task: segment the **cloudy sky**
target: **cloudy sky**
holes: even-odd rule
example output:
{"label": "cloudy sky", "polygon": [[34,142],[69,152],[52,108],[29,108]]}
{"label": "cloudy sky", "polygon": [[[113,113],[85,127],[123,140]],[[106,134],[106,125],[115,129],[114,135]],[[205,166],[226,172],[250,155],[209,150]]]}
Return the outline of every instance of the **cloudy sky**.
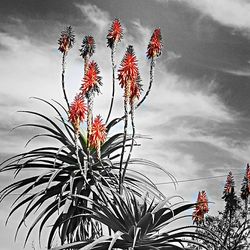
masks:
{"label": "cloudy sky", "polygon": [[[152,173],[149,169],[145,170],[152,176],[166,196],[177,194],[182,195],[185,200],[195,201],[198,190],[206,190],[210,201],[215,202],[211,207],[211,214],[222,208],[221,195],[227,174],[230,170],[234,173],[238,190],[249,157],[250,125],[250,39],[250,0],[131,0],[123,1],[107,0],[103,1],[59,0],[0,0],[0,73],[1,77],[0,100],[0,128],[1,142],[0,157],[1,161],[12,155],[34,147],[37,142],[24,149],[25,143],[35,131],[20,130],[9,133],[12,127],[27,121],[34,121],[34,118],[15,112],[24,109],[40,110],[53,118],[53,112],[29,97],[35,96],[47,99],[54,99],[63,102],[60,80],[61,56],[57,49],[57,43],[61,30],[72,24],[76,34],[76,43],[67,59],[67,93],[72,100],[81,83],[83,67],[78,51],[82,38],[86,35],[94,35],[97,45],[95,59],[99,64],[104,84],[102,89],[103,95],[97,98],[94,113],[106,116],[111,87],[110,51],[106,46],[105,38],[110,24],[115,17],[119,17],[125,30],[124,39],[117,50],[116,61],[118,65],[128,44],[134,44],[145,89],[147,89],[149,68],[145,55],[146,48],[152,32],[156,27],[161,27],[164,45],[162,56],[157,62],[154,86],[149,98],[136,113],[136,125],[138,133],[145,135],[153,139],[140,141],[142,149],[137,149],[134,156],[140,156],[155,161],[176,177],[180,182],[175,190],[168,177],[158,173]],[[2,232],[0,238],[2,250],[20,249],[26,228],[21,232],[15,244],[13,241],[13,232],[20,214],[15,215],[8,226],[3,227],[13,196],[0,204],[0,228]],[[122,114],[121,92],[117,91],[114,115]],[[1,174],[0,179],[0,187],[12,182],[14,178],[9,174]],[[32,249],[32,239],[25,249]],[[33,245],[37,247],[36,234]]]}

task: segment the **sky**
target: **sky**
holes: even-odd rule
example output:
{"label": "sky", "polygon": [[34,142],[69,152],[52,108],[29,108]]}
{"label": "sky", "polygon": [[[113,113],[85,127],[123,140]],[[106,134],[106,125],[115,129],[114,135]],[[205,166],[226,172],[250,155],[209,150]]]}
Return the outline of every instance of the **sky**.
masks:
{"label": "sky", "polygon": [[[249,160],[250,124],[250,100],[248,96],[250,92],[250,0],[129,0],[125,1],[111,0],[100,1],[62,0],[0,0],[0,73],[1,77],[0,88],[0,161],[16,154],[33,148],[40,143],[54,143],[50,141],[37,141],[25,148],[26,141],[38,131],[23,129],[11,131],[13,127],[23,123],[37,121],[31,116],[17,113],[18,110],[35,110],[43,112],[52,118],[56,115],[46,107],[30,97],[36,96],[48,100],[55,99],[64,103],[60,82],[61,66],[61,57],[57,43],[61,31],[68,25],[72,25],[76,35],[76,44],[67,57],[66,68],[66,88],[69,99],[73,100],[75,94],[79,89],[83,75],[83,63],[78,54],[82,39],[86,34],[94,36],[97,46],[94,58],[98,62],[103,80],[102,94],[96,98],[94,113],[106,116],[110,99],[111,83],[110,51],[106,45],[106,34],[114,17],[119,17],[124,28],[124,39],[118,47],[115,59],[118,66],[129,43],[134,46],[139,65],[144,90],[148,88],[149,76],[149,64],[145,55],[148,42],[153,31],[157,27],[161,28],[164,46],[162,56],[157,60],[154,85],[149,97],[137,111],[135,116],[137,133],[149,138],[140,141],[141,147],[134,150],[134,156],[149,159],[159,164],[167,171],[174,175],[180,182],[175,189],[167,176],[149,169],[142,169],[155,181],[165,196],[180,195],[186,200],[195,202],[198,191],[205,190],[211,203],[210,208],[212,215],[223,208],[221,197],[227,173],[231,170],[235,177],[238,193],[246,164]],[[14,197],[9,197],[0,206],[1,250],[21,249],[26,228],[23,228],[15,243],[13,232],[22,213],[18,211],[5,228],[4,223]],[[117,88],[113,117],[122,114],[122,91]],[[0,175],[0,188],[13,181],[13,175],[5,173]],[[32,250],[34,245],[39,250],[36,231],[24,249]],[[201,179],[193,182],[184,180]]]}

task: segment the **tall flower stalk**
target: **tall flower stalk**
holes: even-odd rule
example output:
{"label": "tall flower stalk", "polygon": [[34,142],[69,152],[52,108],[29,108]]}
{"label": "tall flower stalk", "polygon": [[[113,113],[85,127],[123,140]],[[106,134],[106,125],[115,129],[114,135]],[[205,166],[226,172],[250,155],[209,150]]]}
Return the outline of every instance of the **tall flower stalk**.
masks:
{"label": "tall flower stalk", "polygon": [[112,73],[112,94],[109,111],[106,120],[106,124],[107,124],[111,114],[113,107],[115,91],[115,71],[116,65],[115,67],[114,57],[116,49],[117,44],[121,41],[123,34],[123,30],[120,22],[119,19],[115,19],[112,23],[109,32],[107,36],[107,45],[111,50],[111,55]]}
{"label": "tall flower stalk", "polygon": [[135,103],[136,99],[139,99],[142,91],[142,86],[140,83],[141,80],[139,75],[138,73],[138,77],[135,83],[131,86],[129,102],[130,106],[131,121],[132,133],[131,140],[131,144],[127,159],[127,160],[124,167],[122,177],[122,183],[124,182],[126,171],[130,160],[134,145],[135,131],[134,113],[135,109]]}
{"label": "tall flower stalk", "polygon": [[230,245],[231,240],[231,236],[230,233],[233,226],[232,224],[233,220],[233,218],[239,206],[239,201],[235,193],[235,184],[233,175],[231,171],[230,171],[227,177],[225,186],[224,188],[223,195],[222,199],[224,199],[226,203],[225,208],[224,215],[224,219],[228,221],[228,226],[226,234],[224,239],[224,243],[225,245],[228,241]]}
{"label": "tall flower stalk", "polygon": [[58,41],[59,47],[58,49],[61,53],[62,51],[62,75],[61,80],[62,84],[62,88],[64,96],[68,109],[70,108],[69,102],[66,94],[65,87],[65,62],[68,51],[72,48],[75,41],[75,36],[73,30],[71,26],[67,26],[65,30],[61,32],[61,36]]}
{"label": "tall flower stalk", "polygon": [[[89,167],[90,165],[90,151],[89,138],[91,130],[91,128],[93,120],[92,116],[93,102],[93,98],[91,89],[94,87],[96,78],[97,78],[97,72],[95,72],[95,69],[99,72],[97,65],[93,61],[90,65],[89,59],[94,55],[96,46],[94,38],[91,36],[85,36],[83,39],[82,44],[80,50],[80,56],[83,58],[84,62],[84,73],[83,84],[81,89],[83,96],[86,96],[88,109],[87,118],[87,160]],[[87,173],[87,168],[86,170],[86,175]]]}
{"label": "tall flower stalk", "polygon": [[87,116],[87,140],[88,160],[88,165],[90,162],[90,136],[92,128],[93,117],[92,112],[93,114],[93,102],[94,94],[96,93],[100,93],[100,85],[102,85],[101,78],[99,75],[100,72],[98,66],[96,62],[93,61],[89,63],[85,73],[85,75],[83,79],[83,83],[81,89],[83,97],[84,96],[86,96],[87,100],[88,111]]}
{"label": "tall flower stalk", "polygon": [[135,87],[139,78],[139,71],[137,63],[137,59],[134,53],[134,51],[133,46],[129,45],[126,52],[124,57],[121,63],[120,69],[118,69],[119,74],[118,75],[118,79],[121,86],[124,90],[124,114],[125,116],[124,125],[123,144],[120,161],[119,178],[119,186],[120,194],[122,191],[122,175],[123,161],[125,150],[127,137],[128,117],[129,112],[128,114],[129,103],[131,96],[132,92]]}
{"label": "tall flower stalk", "polygon": [[151,60],[150,65],[150,77],[149,86],[145,94],[141,100],[137,105],[136,108],[137,108],[144,102],[146,98],[149,94],[151,90],[154,79],[154,71],[156,63],[156,58],[160,56],[162,52],[162,39],[161,32],[160,28],[156,28],[158,29],[155,29],[152,35],[149,43],[147,49],[147,58]]}

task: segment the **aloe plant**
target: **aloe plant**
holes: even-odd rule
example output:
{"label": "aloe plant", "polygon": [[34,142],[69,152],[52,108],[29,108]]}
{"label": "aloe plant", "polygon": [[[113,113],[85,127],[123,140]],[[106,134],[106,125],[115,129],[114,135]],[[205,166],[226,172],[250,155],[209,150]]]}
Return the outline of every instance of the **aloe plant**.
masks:
{"label": "aloe plant", "polygon": [[[113,93],[106,123],[98,116],[93,120],[92,109],[96,93],[99,94],[102,83],[99,69],[94,61],[89,62],[95,51],[95,42],[93,36],[85,36],[80,50],[80,54],[84,60],[84,74],[83,83],[71,106],[68,100],[65,88],[65,59],[69,51],[73,46],[75,37],[71,26],[61,33],[59,41],[59,50],[63,53],[62,66],[62,86],[66,107],[60,103],[54,100],[50,102],[39,98],[34,98],[46,104],[58,115],[55,120],[35,111],[21,111],[39,118],[44,122],[35,124],[31,123],[23,124],[18,127],[35,127],[43,132],[32,137],[27,143],[42,137],[52,138],[51,146],[41,147],[19,154],[8,159],[1,164],[1,172],[14,171],[16,176],[25,169],[46,171],[41,173],[19,180],[5,187],[0,193],[0,202],[13,192],[20,192],[14,203],[8,218],[19,209],[24,209],[23,215],[17,227],[16,235],[29,218],[36,212],[32,225],[28,227],[27,235],[24,241],[26,243],[35,227],[38,226],[39,239],[46,225],[53,220],[47,243],[47,249],[180,249],[184,247],[186,242],[192,242],[192,238],[201,238],[213,245],[212,238],[205,238],[194,230],[195,226],[183,226],[169,229],[169,225],[187,216],[179,214],[195,206],[193,204],[179,203],[171,205],[164,195],[149,178],[137,169],[136,165],[142,165],[146,168],[155,168],[164,172],[175,182],[175,177],[150,160],[132,158],[133,147],[140,145],[135,141],[140,138],[135,132],[134,110],[142,104],[151,90],[156,57],[160,56],[162,47],[160,28],[154,31],[147,49],[147,57],[151,59],[149,88],[137,105],[135,100],[139,99],[142,91],[136,57],[132,46],[129,46],[122,62],[118,77],[121,85],[124,89],[124,116],[116,118],[108,122],[113,108]],[[122,30],[120,22],[117,18],[112,25],[107,37],[108,45],[111,49],[113,88],[114,93],[115,75],[115,68],[114,55],[116,46],[122,36]],[[115,134],[111,133],[112,128],[124,119],[124,130]],[[53,240],[57,235],[60,239],[61,246],[53,248]],[[128,133],[128,123],[131,119],[132,134]],[[86,122],[86,127],[81,125]]]}

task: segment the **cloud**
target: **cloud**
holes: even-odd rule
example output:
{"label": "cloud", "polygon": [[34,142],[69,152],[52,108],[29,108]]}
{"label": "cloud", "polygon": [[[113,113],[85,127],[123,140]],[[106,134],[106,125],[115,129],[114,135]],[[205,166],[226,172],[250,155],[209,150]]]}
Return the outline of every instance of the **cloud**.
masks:
{"label": "cloud", "polygon": [[236,68],[236,70],[226,69],[221,69],[222,72],[223,70],[223,72],[238,76],[241,76],[250,77],[250,70],[248,69],[241,69],[237,70]]}
{"label": "cloud", "polygon": [[90,23],[95,25],[98,29],[99,32],[103,32],[107,30],[107,29],[110,24],[110,17],[108,12],[102,10],[95,5],[89,4],[75,4],[75,6],[79,8]]}
{"label": "cloud", "polygon": [[[204,15],[211,17],[215,21],[225,26],[230,27],[236,28],[241,30],[249,32],[250,28],[250,5],[249,1],[245,0],[218,0],[220,1],[212,0],[179,0],[179,2],[183,2],[199,11]],[[163,0],[156,0],[164,3],[169,1]]]}

